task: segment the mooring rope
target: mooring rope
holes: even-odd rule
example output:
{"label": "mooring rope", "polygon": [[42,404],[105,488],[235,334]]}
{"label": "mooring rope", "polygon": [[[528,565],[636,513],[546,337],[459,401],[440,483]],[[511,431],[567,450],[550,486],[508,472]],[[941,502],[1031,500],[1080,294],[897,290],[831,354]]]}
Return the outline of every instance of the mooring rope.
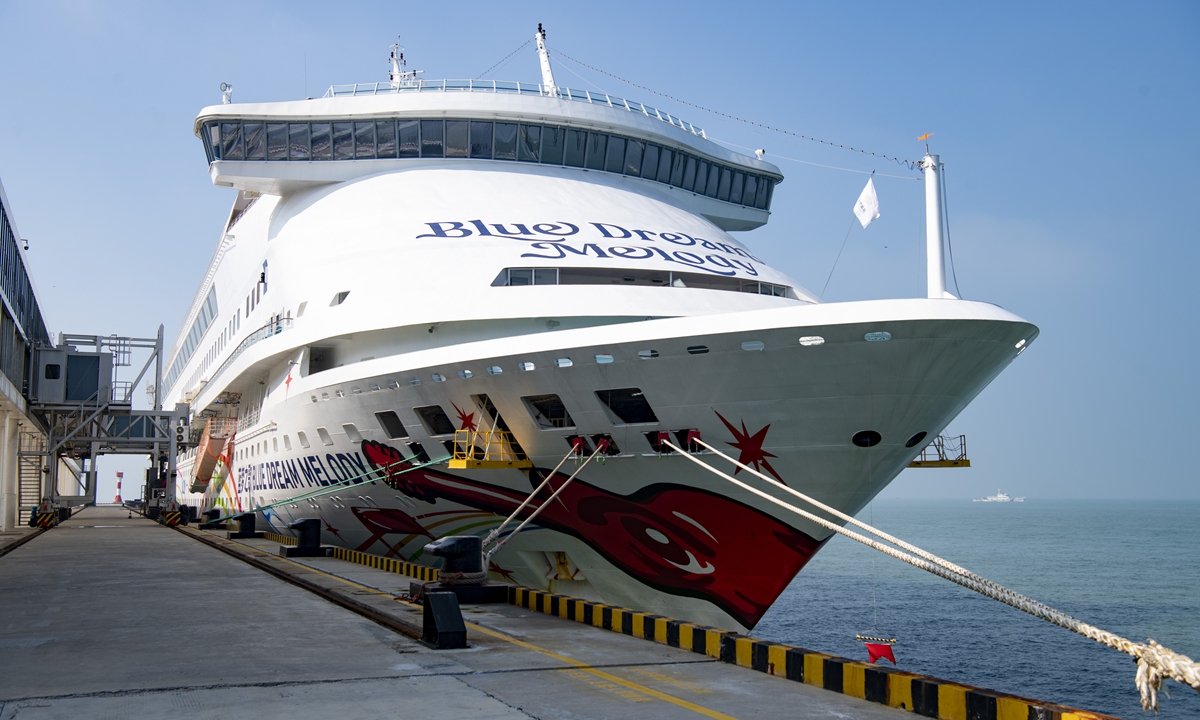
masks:
{"label": "mooring rope", "polygon": [[743,465],[701,441],[700,444],[724,458],[798,497],[889,542],[911,550],[915,554],[910,554],[845,528],[742,482],[676,447],[667,439],[663,444],[712,473],[770,502],[797,514],[821,526],[916,567],[1132,656],[1137,660],[1138,667],[1135,682],[1139,690],[1143,710],[1158,710],[1158,691],[1164,678],[1169,677],[1200,692],[1200,664],[1149,639],[1144,643],[1137,643],[1086,623],[1042,603],[968,571],[845,515]]}

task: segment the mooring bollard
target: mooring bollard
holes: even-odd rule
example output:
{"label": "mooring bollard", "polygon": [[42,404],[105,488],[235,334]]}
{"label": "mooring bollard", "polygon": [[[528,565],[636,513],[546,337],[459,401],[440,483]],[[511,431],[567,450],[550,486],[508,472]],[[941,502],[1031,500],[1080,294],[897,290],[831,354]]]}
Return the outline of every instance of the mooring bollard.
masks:
{"label": "mooring bollard", "polygon": [[234,518],[238,523],[238,530],[227,532],[227,539],[256,539],[265,537],[265,532],[256,532],[256,514],[252,512],[239,515]]}
{"label": "mooring bollard", "polygon": [[421,643],[435,649],[451,649],[467,647],[465,626],[457,598],[453,592],[427,592],[422,595],[423,615],[423,628]]}
{"label": "mooring bollard", "polygon": [[328,554],[327,550],[320,546],[321,520],[316,518],[303,518],[290,523],[287,527],[297,532],[297,545],[293,547],[279,545],[279,555],[285,557],[309,557],[324,556]]}

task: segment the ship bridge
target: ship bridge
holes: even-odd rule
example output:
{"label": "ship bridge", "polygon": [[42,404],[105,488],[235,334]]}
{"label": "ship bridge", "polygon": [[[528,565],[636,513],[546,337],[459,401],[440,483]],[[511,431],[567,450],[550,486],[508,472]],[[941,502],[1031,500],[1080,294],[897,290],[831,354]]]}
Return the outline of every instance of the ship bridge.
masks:
{"label": "ship bridge", "polygon": [[323,98],[292,102],[224,104],[205,108],[195,122],[195,133],[203,142],[214,185],[276,195],[376,174],[417,168],[488,164],[496,169],[535,172],[538,164],[625,177],[631,191],[662,196],[673,205],[705,217],[725,231],[755,229],[768,221],[774,186],[784,179],[777,167],[758,158],[737,153],[708,140],[703,130],[662,110],[604,93],[530,83],[469,80],[414,80],[404,83],[373,83],[331,87]]}

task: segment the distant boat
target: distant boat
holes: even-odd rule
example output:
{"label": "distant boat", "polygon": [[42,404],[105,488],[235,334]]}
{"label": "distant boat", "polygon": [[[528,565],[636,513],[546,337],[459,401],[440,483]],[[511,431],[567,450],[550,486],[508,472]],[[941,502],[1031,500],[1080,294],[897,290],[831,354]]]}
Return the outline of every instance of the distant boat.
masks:
{"label": "distant boat", "polygon": [[973,499],[973,502],[986,502],[991,503],[996,502],[1000,503],[1017,502],[1025,502],[1025,496],[1013,498],[1007,494],[1002,492],[998,489],[997,494],[983,498],[979,498]]}

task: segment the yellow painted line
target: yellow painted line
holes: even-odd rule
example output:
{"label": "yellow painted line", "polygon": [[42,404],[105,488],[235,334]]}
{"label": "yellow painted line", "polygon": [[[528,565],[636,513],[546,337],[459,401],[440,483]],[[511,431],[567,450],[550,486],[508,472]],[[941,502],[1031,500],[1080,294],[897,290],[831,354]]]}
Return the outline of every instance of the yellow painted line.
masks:
{"label": "yellow painted line", "polygon": [[491,629],[467,622],[467,626],[483,634],[491,636],[569,664],[592,675],[702,715],[719,720],[737,720],[732,716],[722,713],[619,677],[592,667],[580,661],[544,648],[513,638]]}

